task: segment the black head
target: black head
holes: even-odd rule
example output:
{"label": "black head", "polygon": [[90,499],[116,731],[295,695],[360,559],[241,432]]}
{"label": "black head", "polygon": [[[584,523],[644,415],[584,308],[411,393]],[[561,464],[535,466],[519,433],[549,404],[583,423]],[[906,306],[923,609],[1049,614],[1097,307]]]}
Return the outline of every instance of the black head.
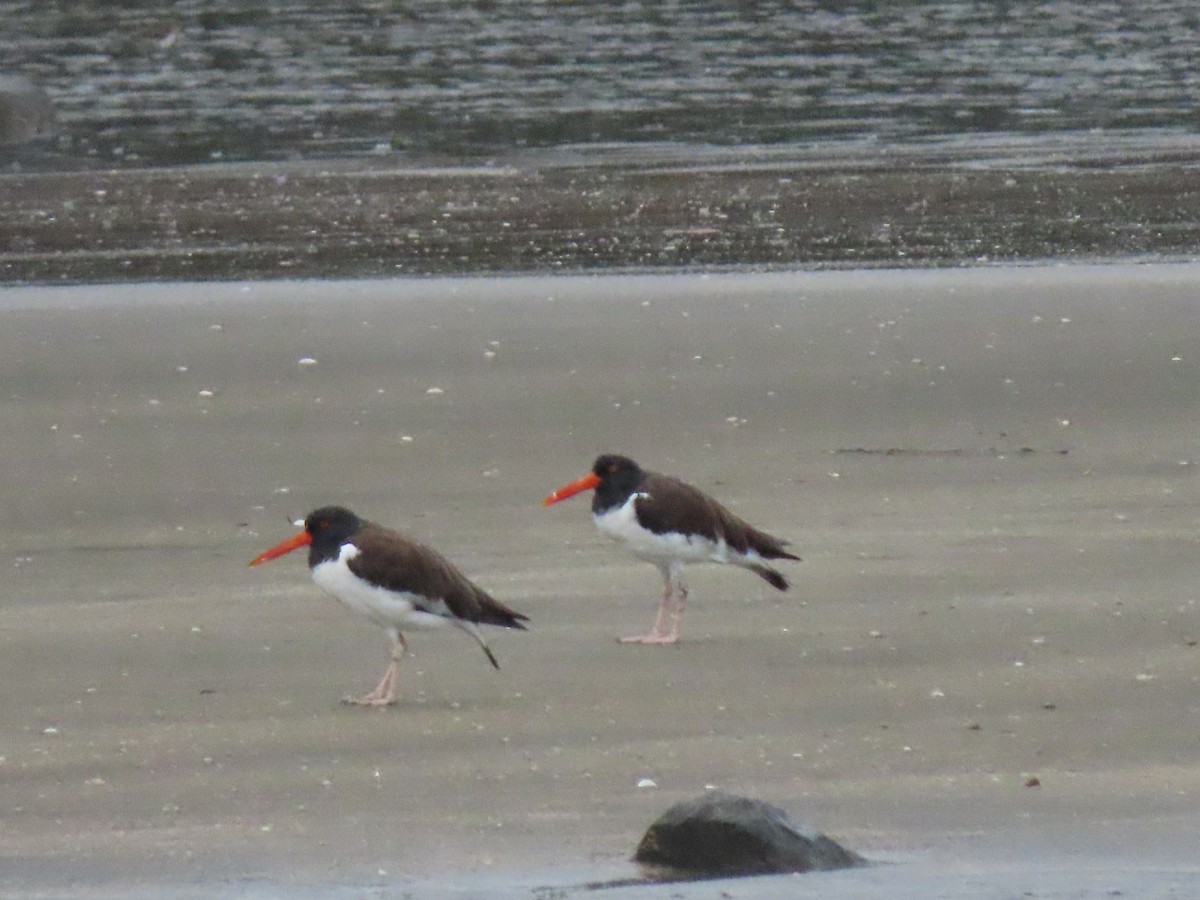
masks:
{"label": "black head", "polygon": [[298,533],[263,552],[250,562],[250,566],[256,566],[292,552],[305,546],[309,546],[309,566],[314,567],[323,561],[337,558],[341,545],[358,532],[363,524],[355,514],[340,506],[326,506],[318,509],[309,514],[304,523],[304,531]]}
{"label": "black head", "polygon": [[341,545],[356,534],[362,526],[362,520],[355,514],[342,506],[326,506],[313,511],[305,518],[304,529],[312,537],[309,554],[310,565],[314,565],[323,560],[336,558]]}
{"label": "black head", "polygon": [[592,471],[600,481],[596,487],[592,507],[594,511],[599,511],[623,504],[630,495],[639,489],[645,474],[638,464],[630,458],[615,454],[603,454],[595,460]]}
{"label": "black head", "polygon": [[592,468],[593,473],[603,481],[625,477],[641,478],[642,472],[640,467],[633,459],[617,454],[604,454],[597,457]]}

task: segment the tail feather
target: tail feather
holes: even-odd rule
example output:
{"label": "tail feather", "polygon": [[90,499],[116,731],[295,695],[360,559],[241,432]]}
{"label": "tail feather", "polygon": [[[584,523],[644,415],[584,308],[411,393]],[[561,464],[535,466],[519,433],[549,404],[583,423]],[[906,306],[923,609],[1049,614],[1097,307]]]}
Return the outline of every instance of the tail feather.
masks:
{"label": "tail feather", "polygon": [[471,636],[479,645],[494,668],[498,670],[500,669],[499,663],[491,650],[477,625],[473,622],[461,619],[455,619],[453,623]]}
{"label": "tail feather", "polygon": [[781,573],[765,565],[752,565],[748,567],[778,590],[785,591],[790,587],[789,583]]}
{"label": "tail feather", "polygon": [[491,650],[487,645],[481,643],[481,646],[488,659],[494,668],[498,670],[501,669],[498,662]]}

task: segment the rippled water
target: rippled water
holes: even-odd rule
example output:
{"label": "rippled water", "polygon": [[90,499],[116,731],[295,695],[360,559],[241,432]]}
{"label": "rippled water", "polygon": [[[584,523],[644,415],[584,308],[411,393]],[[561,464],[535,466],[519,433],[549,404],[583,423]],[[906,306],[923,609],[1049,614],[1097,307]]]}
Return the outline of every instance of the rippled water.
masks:
{"label": "rippled water", "polygon": [[1099,135],[1144,135],[1160,142],[1191,139],[1200,124],[1200,17],[1193,2],[832,2],[558,2],[554,0],[413,0],[331,3],[297,0],[255,6],[232,2],[54,3],[0,2],[0,56],[7,72],[26,74],[46,87],[59,113],[62,131],[49,157],[56,166],[149,164],[403,152],[422,157],[482,158],[525,148],[629,145],[810,147],[867,141],[890,147],[946,138],[1044,137],[1090,131]]}

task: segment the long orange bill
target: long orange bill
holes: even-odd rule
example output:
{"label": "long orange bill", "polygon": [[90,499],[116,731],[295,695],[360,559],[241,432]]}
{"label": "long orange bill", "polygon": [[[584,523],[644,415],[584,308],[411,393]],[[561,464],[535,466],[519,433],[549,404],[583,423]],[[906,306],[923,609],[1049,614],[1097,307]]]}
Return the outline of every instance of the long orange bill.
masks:
{"label": "long orange bill", "polygon": [[286,554],[311,543],[312,537],[307,531],[303,531],[265,551],[251,561],[249,566],[256,566]]}
{"label": "long orange bill", "polygon": [[544,507],[568,498],[583,491],[596,488],[600,483],[601,479],[594,473],[588,473],[587,475],[563,486],[549,494],[543,501]]}

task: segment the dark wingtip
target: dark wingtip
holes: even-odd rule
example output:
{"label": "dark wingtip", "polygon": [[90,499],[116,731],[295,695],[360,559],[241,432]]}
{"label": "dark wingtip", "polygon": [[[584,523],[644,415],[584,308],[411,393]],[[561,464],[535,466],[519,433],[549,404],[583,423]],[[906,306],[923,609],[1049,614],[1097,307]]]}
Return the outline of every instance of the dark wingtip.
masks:
{"label": "dark wingtip", "polygon": [[523,614],[512,612],[501,620],[487,623],[515,630],[528,630],[524,623],[529,621],[529,617]]}
{"label": "dark wingtip", "polygon": [[791,544],[787,540],[750,528],[747,543],[749,547],[755,551],[764,559],[783,559],[795,561],[800,561],[800,557],[784,549]]}
{"label": "dark wingtip", "polygon": [[769,559],[782,559],[794,561],[801,561],[800,557],[784,549],[790,542],[780,539],[775,539],[773,544],[764,546],[760,546],[756,548],[763,557]]}
{"label": "dark wingtip", "polygon": [[483,643],[482,648],[491,664],[496,670],[500,669],[499,663],[489,647]]}
{"label": "dark wingtip", "polygon": [[493,626],[521,630],[527,630],[523,622],[529,621],[529,617],[508,607],[489,595],[483,594],[480,598],[480,609],[476,622]]}

